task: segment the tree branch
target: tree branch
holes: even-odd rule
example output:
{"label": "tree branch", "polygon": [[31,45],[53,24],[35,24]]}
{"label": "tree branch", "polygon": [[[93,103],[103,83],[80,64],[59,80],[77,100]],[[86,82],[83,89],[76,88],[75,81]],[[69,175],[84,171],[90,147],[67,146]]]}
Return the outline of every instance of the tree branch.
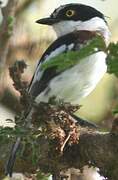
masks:
{"label": "tree branch", "polygon": [[[34,173],[39,166],[40,168],[43,172],[48,173],[48,172],[54,174],[59,170],[60,171],[66,170],[70,168],[82,169],[85,165],[94,166],[100,168],[100,173],[104,176],[111,180],[117,179],[118,165],[118,134],[104,133],[92,132],[84,130],[85,131],[81,130],[81,133],[80,138],[78,144],[74,144],[70,146],[68,145],[65,149],[63,155],[56,154],[53,148],[50,150],[50,147],[46,139],[44,139],[40,140],[39,145],[39,153],[40,159],[39,159],[37,167],[34,167],[31,160],[31,152],[28,145],[24,153],[23,158],[18,157],[15,164],[15,168],[14,170],[15,172],[30,173]],[[5,162],[8,156],[8,147],[10,147],[10,143],[6,145],[3,145],[0,149],[1,158],[0,161],[0,174],[3,174],[3,165]],[[28,156],[25,155],[28,154]],[[2,150],[4,149],[5,151]],[[7,151],[7,156],[6,154]]]}
{"label": "tree branch", "polygon": [[9,1],[7,5],[7,6],[2,9],[3,16],[3,20],[1,25],[0,26],[0,73],[3,70],[6,63],[6,59],[8,51],[9,45],[9,40],[12,34],[14,23],[13,23],[15,11],[16,6],[18,2],[18,0],[9,0]]}

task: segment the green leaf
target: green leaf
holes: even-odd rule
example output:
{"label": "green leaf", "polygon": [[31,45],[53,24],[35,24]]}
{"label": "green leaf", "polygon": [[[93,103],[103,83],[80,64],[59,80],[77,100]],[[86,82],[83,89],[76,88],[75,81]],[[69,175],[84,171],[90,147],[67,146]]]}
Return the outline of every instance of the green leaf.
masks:
{"label": "green leaf", "polygon": [[109,47],[108,48],[107,64],[107,71],[108,73],[116,75],[118,78],[118,42],[116,43],[110,43]]}
{"label": "green leaf", "polygon": [[103,51],[105,51],[106,47],[102,37],[98,35],[96,35],[96,37],[92,39],[93,40],[89,41],[89,43],[84,45],[84,47],[83,47],[78,51],[70,51],[67,53],[63,53],[59,55],[56,57],[50,59],[50,61],[48,61],[42,64],[41,67],[42,70],[45,70],[51,67],[57,67],[57,72],[61,72],[67,69],[72,67],[77,64],[78,64],[79,61],[92,54],[102,50]]}
{"label": "green leaf", "polygon": [[8,36],[11,36],[13,30],[14,22],[14,17],[12,16],[8,16],[7,20],[8,22]]}
{"label": "green leaf", "polygon": [[115,115],[118,114],[118,108],[114,108],[116,109],[113,109],[112,113]]}
{"label": "green leaf", "polygon": [[8,20],[8,25],[10,25],[14,23],[14,17],[12,16],[8,16],[7,22]]}

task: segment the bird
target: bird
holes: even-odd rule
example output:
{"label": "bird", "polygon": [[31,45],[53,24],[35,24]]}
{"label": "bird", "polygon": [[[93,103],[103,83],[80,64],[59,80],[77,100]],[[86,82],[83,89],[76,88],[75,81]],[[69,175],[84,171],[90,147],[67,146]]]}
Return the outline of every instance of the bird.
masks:
{"label": "bird", "polygon": [[[74,104],[79,104],[80,100],[85,97],[89,95],[95,88],[98,83],[106,72],[107,70],[106,60],[107,54],[102,50],[98,50],[89,55],[81,60],[79,60],[79,56],[77,62],[72,66],[59,71],[57,66],[47,66],[47,68],[42,69],[46,64],[52,62],[54,58],[57,58],[61,55],[67,55],[71,52],[78,52],[86,46],[96,35],[100,36],[105,44],[106,49],[108,45],[110,37],[110,31],[106,20],[104,14],[99,11],[93,7],[84,4],[74,3],[66,4],[60,6],[53,11],[49,17],[43,18],[36,21],[39,24],[52,26],[57,35],[57,39],[48,47],[42,56],[37,65],[33,76],[28,89],[28,93],[34,98],[36,102],[47,102],[51,97],[55,96],[56,100],[63,99],[64,102],[68,102]],[[11,176],[17,150],[20,142],[20,138],[18,138],[17,141],[13,147],[11,154],[6,167],[6,174]],[[83,120],[75,115],[72,115],[73,118],[77,120],[80,125],[87,126],[94,126],[94,124],[85,120]],[[63,57],[60,62],[63,68]]]}

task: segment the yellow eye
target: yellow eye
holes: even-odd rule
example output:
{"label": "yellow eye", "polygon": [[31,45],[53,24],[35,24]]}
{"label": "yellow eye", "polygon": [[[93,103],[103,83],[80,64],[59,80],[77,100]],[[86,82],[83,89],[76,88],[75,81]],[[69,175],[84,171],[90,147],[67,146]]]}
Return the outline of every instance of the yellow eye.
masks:
{"label": "yellow eye", "polygon": [[69,17],[70,17],[74,16],[75,12],[74,10],[67,10],[66,12],[66,16]]}

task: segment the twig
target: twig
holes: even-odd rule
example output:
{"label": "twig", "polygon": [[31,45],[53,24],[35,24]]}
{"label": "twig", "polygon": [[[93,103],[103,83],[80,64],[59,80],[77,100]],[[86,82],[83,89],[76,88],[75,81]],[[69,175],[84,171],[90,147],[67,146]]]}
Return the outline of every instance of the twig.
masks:
{"label": "twig", "polygon": [[64,148],[66,144],[70,138],[71,137],[71,133],[69,133],[62,146],[61,147],[60,151],[63,152]]}

